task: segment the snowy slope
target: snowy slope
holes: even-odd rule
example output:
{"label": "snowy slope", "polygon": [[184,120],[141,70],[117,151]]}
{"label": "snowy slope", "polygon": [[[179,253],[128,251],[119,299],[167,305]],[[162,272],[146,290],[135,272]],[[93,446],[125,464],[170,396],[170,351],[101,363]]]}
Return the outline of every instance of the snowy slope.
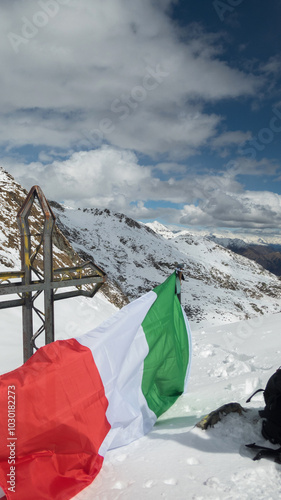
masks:
{"label": "snowy slope", "polygon": [[116,280],[126,294],[132,299],[151,289],[164,280],[167,275],[175,269],[176,263],[184,263],[186,284],[183,289],[182,302],[189,318],[199,322],[206,321],[212,324],[219,324],[269,313],[281,311],[281,283],[278,278],[255,263],[226,249],[207,238],[184,231],[175,234],[160,224],[148,226],[137,222],[121,214],[112,213],[108,210],[87,209],[79,210],[55,207],[58,224],[77,252],[85,257],[89,257],[106,270],[111,280]]}
{"label": "snowy slope", "polygon": [[[215,327],[197,328],[193,324],[193,360],[188,390],[166,414],[162,415],[151,432],[146,436],[128,446],[111,451],[106,455],[101,472],[90,486],[75,496],[75,500],[153,500],[162,498],[168,500],[276,500],[281,496],[281,466],[266,460],[254,462],[244,445],[253,442],[268,445],[260,435],[261,421],[258,415],[258,409],[263,407],[262,395],[257,395],[248,406],[244,402],[256,388],[263,387],[271,374],[279,367],[281,355],[280,338],[281,313]],[[63,301],[56,312],[60,327],[59,338],[68,338],[75,333],[86,331],[89,327],[89,315],[91,326],[114,313],[108,308],[108,304],[98,293],[90,303],[81,305],[80,298]],[[21,354],[21,346],[18,340],[18,325],[13,313],[8,321],[1,315],[1,330],[8,333],[1,341],[1,373],[15,367],[14,359]],[[211,429],[203,431],[193,426],[204,415],[219,406],[230,401],[236,401],[249,410],[244,415],[230,414],[225,417]]]}

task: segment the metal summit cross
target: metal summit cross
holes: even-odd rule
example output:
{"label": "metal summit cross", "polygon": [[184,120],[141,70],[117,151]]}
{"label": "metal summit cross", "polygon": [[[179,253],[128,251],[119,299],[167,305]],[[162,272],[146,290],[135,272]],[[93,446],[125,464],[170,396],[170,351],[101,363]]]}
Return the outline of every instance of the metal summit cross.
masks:
{"label": "metal summit cross", "polygon": [[[33,186],[17,215],[17,219],[21,236],[21,255],[22,271],[0,272],[0,295],[17,294],[21,298],[9,300],[0,301],[0,309],[22,306],[23,346],[23,358],[24,362],[30,357],[37,348],[35,341],[40,334],[45,330],[45,345],[54,341],[54,301],[80,295],[93,297],[98,290],[106,280],[106,274],[91,261],[83,262],[78,266],[53,269],[53,260],[52,239],[55,217],[48,202],[39,186]],[[38,202],[44,217],[43,231],[40,235],[40,242],[32,253],[30,226],[28,220],[35,198]],[[40,311],[34,304],[35,300],[44,292],[44,312]],[[33,334],[33,311],[37,314],[42,323],[39,329]],[[41,247],[43,251],[42,270],[34,263]],[[76,289],[58,293],[62,288],[74,287]],[[82,285],[91,285],[91,289],[82,289]],[[21,278],[21,281],[10,281]],[[34,275],[38,279],[33,279]]]}

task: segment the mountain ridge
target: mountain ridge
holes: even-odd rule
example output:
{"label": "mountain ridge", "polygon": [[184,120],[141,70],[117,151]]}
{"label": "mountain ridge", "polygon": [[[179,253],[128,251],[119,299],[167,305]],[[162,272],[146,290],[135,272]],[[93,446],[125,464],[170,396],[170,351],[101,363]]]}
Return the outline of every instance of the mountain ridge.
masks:
{"label": "mountain ridge", "polygon": [[185,280],[182,287],[182,301],[189,318],[197,322],[207,321],[213,324],[249,318],[255,315],[279,311],[281,303],[281,283],[276,276],[267,271],[259,265],[226,249],[207,238],[192,234],[188,231],[181,231],[175,234],[157,222],[157,231],[153,231],[153,224],[146,225],[133,220],[123,214],[111,212],[107,209],[69,209],[63,206],[64,210],[56,210],[58,225],[67,236],[76,251],[87,257],[93,257],[99,266],[102,260],[110,277],[119,283],[124,293],[132,300],[156,286],[175,270],[177,263],[183,263]]}
{"label": "mountain ridge", "polygon": [[262,242],[258,243],[248,243],[243,240],[235,238],[234,239],[228,238],[222,238],[213,236],[209,238],[226,248],[227,248],[236,253],[256,262],[269,271],[277,276],[281,277],[281,245],[277,243]]}

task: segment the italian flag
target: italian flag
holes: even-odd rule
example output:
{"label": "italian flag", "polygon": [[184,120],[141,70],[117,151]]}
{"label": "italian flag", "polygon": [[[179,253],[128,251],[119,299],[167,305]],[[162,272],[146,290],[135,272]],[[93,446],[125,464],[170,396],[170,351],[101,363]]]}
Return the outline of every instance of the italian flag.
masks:
{"label": "italian flag", "polygon": [[125,445],[149,432],[160,415],[168,409],[185,390],[191,362],[191,338],[188,322],[175,292],[177,273],[173,273],[163,284],[123,308],[99,327],[78,338],[54,342],[41,348],[21,367],[0,377],[0,484],[8,499],[21,500],[68,500],[91,483],[100,470],[107,450]]}

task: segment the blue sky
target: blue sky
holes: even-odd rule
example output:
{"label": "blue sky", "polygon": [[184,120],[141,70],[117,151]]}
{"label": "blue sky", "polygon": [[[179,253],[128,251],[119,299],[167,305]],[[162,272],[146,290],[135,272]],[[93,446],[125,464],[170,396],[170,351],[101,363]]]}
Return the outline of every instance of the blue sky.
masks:
{"label": "blue sky", "polygon": [[154,0],[18,0],[3,1],[0,6],[1,39],[0,49],[1,65],[0,164],[28,189],[38,183],[49,199],[54,199],[71,206],[108,208],[144,221],[158,220],[167,224],[218,231],[228,230],[259,234],[279,234],[281,217],[281,175],[280,152],[281,126],[281,43],[279,33],[281,6],[279,0],[228,0],[224,1]]}

